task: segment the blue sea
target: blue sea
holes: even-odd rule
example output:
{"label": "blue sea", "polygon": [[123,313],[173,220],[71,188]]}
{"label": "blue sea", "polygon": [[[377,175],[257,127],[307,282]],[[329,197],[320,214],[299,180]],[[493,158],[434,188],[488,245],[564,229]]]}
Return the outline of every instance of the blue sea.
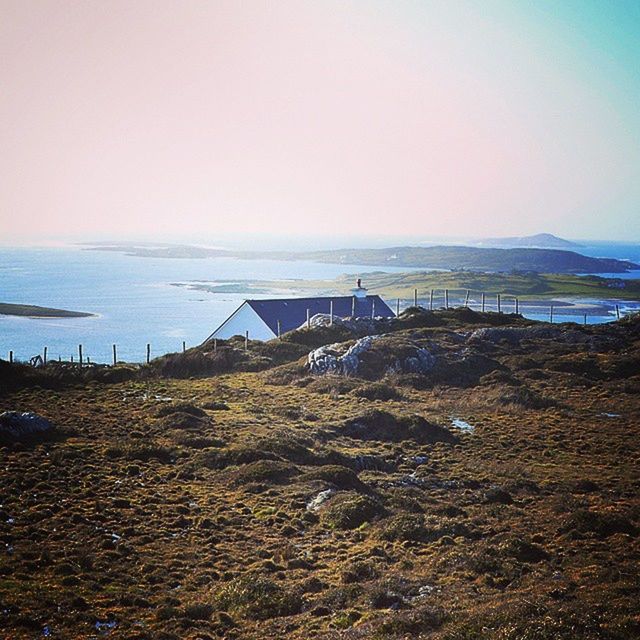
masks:
{"label": "blue sea", "polygon": [[[145,359],[147,342],[151,344],[151,357],[180,350],[184,340],[188,347],[201,343],[248,296],[244,293],[208,293],[171,285],[197,280],[233,282],[261,279],[330,279],[341,275],[377,271],[402,272],[407,268],[336,265],[300,261],[244,260],[227,258],[195,259],[139,258],[113,252],[90,251],[75,247],[55,248],[0,248],[0,301],[90,312],[97,315],[87,318],[38,319],[0,315],[0,357],[5,358],[11,349],[16,359],[27,360],[47,347],[50,359],[77,357],[78,345],[82,343],[84,354],[94,362],[111,362],[113,344],[117,345],[119,361],[140,362]],[[587,255],[626,258],[640,263],[640,247],[636,245],[597,244],[579,250]],[[589,315],[588,322],[604,322],[615,318],[610,301],[609,310]],[[523,309],[526,316],[548,320],[549,309]],[[563,315],[561,307],[556,309],[554,321],[577,320],[576,315]],[[634,304],[620,303],[623,312],[640,307]],[[513,304],[505,299],[503,310],[509,312]],[[621,276],[640,278],[640,271]]]}

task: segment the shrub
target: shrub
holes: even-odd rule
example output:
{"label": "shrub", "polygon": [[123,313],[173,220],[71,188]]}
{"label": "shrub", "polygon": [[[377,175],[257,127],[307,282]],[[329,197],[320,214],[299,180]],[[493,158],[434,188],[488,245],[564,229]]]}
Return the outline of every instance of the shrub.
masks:
{"label": "shrub", "polygon": [[362,491],[366,490],[366,486],[358,477],[356,473],[349,469],[338,465],[324,465],[303,474],[299,480],[321,480],[329,483],[340,489],[353,489],[357,491]]}
{"label": "shrub", "polygon": [[256,620],[260,620],[297,614],[302,609],[302,600],[299,594],[290,590],[285,590],[271,580],[257,575],[244,575],[229,582],[217,593],[216,600],[218,605],[223,609],[229,612],[245,616]]}
{"label": "shrub", "polygon": [[289,463],[271,460],[260,460],[244,466],[234,472],[234,484],[262,483],[260,482],[278,483],[283,481],[298,473],[297,469]]}
{"label": "shrub", "polygon": [[419,415],[407,416],[397,416],[378,409],[370,410],[355,418],[346,421],[343,426],[343,433],[350,437],[363,440],[400,441],[407,439],[411,439],[421,443],[428,443],[441,442],[454,443],[459,440],[447,429],[438,425],[428,422]]}
{"label": "shrub", "polygon": [[207,415],[203,409],[189,403],[178,403],[174,404],[167,404],[160,407],[156,412],[156,417],[162,417],[174,414],[181,413],[187,414],[198,417],[206,417]]}
{"label": "shrub", "polygon": [[402,396],[394,386],[390,384],[381,382],[374,382],[369,384],[363,385],[356,388],[352,391],[352,395],[374,401],[375,400],[383,401],[396,400],[400,399]]}
{"label": "shrub", "polygon": [[213,614],[214,608],[212,605],[204,603],[196,603],[184,607],[183,613],[183,617],[190,620],[209,620]]}
{"label": "shrub", "polygon": [[617,513],[607,513],[597,512],[586,509],[582,509],[573,513],[564,529],[568,531],[575,531],[581,534],[593,533],[600,538],[605,538],[618,533],[623,533],[631,535],[637,535],[638,531],[637,527],[627,518]]}
{"label": "shrub", "polygon": [[321,519],[323,523],[331,528],[342,529],[354,529],[367,522],[384,513],[384,509],[379,501],[369,496],[349,492],[337,495],[329,501],[327,506],[321,511]]}

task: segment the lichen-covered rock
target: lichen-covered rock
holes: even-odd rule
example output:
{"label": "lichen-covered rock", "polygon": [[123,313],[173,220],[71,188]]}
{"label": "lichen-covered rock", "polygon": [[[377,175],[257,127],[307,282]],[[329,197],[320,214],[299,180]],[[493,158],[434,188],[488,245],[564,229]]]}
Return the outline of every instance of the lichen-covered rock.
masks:
{"label": "lichen-covered rock", "polygon": [[437,360],[433,351],[410,340],[388,335],[370,335],[359,339],[351,344],[333,344],[324,346],[310,352],[307,359],[310,372],[315,375],[330,374],[349,376],[357,375],[369,379],[375,379],[391,373],[412,373],[425,374],[432,370]]}
{"label": "lichen-covered rock", "polygon": [[7,411],[0,414],[0,440],[11,441],[20,440],[30,438],[39,434],[50,432],[55,428],[53,423],[41,416],[33,412],[25,412]]}
{"label": "lichen-covered rock", "polygon": [[348,376],[357,374],[360,362],[359,356],[370,348],[373,342],[379,336],[367,336],[358,340],[351,346],[341,353],[341,345],[337,344],[327,345],[311,351],[308,356],[308,363],[311,373],[316,374],[325,374],[329,373]]}

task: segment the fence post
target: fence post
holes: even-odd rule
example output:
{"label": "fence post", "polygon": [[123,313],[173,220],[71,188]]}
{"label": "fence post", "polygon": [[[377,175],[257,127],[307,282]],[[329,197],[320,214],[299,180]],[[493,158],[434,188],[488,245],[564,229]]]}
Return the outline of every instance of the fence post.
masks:
{"label": "fence post", "polygon": [[182,344],[182,350],[184,354],[186,351],[186,341],[183,341]]}
{"label": "fence post", "polygon": [[330,300],[330,326],[334,325],[333,324],[333,300]]}
{"label": "fence post", "polygon": [[47,348],[45,345],[43,352],[43,365],[46,365],[47,363]]}
{"label": "fence post", "polygon": [[398,298],[396,304],[396,317],[400,315],[400,298]]}
{"label": "fence post", "polygon": [[467,289],[466,293],[464,306],[467,307],[468,307],[468,305],[470,294],[470,290]]}
{"label": "fence post", "polygon": [[306,312],[307,322],[306,320],[307,328],[308,329],[310,329],[310,310],[311,309],[307,308]]}
{"label": "fence post", "polygon": [[481,297],[481,310],[484,314],[485,310],[485,294],[486,293],[482,292]]}
{"label": "fence post", "polygon": [[374,319],[375,317],[375,299],[373,299],[372,302],[371,318]]}
{"label": "fence post", "polygon": [[217,351],[217,338],[214,338],[214,353],[218,352]]}
{"label": "fence post", "polygon": [[445,309],[448,309],[449,307],[449,294],[448,289],[445,289]]}
{"label": "fence post", "polygon": [[615,307],[617,319],[618,320],[620,319],[620,315],[619,306],[620,305],[616,304]]}
{"label": "fence post", "polygon": [[151,345],[148,343],[147,342],[146,349],[146,363],[149,364],[150,362],[150,353]]}
{"label": "fence post", "polygon": [[279,320],[277,320],[277,337],[280,338],[281,336],[281,321]]}
{"label": "fence post", "polygon": [[9,352],[9,361],[11,365],[13,362],[13,352],[11,349]]}
{"label": "fence post", "polygon": [[70,361],[73,365],[74,361],[74,357],[75,356],[71,355]]}
{"label": "fence post", "polygon": [[79,351],[79,366],[82,367],[83,361],[82,349],[82,345],[81,343],[78,347]]}
{"label": "fence post", "polygon": [[352,298],[352,314],[351,312],[352,317],[355,317],[356,313],[356,298],[355,294]]}
{"label": "fence post", "polygon": [[501,313],[501,296],[498,292],[497,297],[497,312],[500,313]]}
{"label": "fence post", "polygon": [[553,304],[551,304],[550,307],[550,323],[553,323]]}
{"label": "fence post", "polygon": [[414,289],[414,305],[412,306],[417,307],[418,305],[418,290],[416,289]]}
{"label": "fence post", "polygon": [[515,299],[515,314],[518,315],[519,313],[519,301],[517,297]]}
{"label": "fence post", "polygon": [[245,332],[245,352],[248,351],[248,344],[249,336],[249,332],[247,329]]}
{"label": "fence post", "polygon": [[433,309],[433,305],[434,291],[432,288],[430,291],[430,311],[434,310]]}
{"label": "fence post", "polygon": [[587,324],[587,315],[585,312],[584,317],[584,326],[588,325]]}
{"label": "fence post", "polygon": [[113,357],[113,365],[114,367],[117,363],[117,348],[116,344],[114,344],[112,345]]}

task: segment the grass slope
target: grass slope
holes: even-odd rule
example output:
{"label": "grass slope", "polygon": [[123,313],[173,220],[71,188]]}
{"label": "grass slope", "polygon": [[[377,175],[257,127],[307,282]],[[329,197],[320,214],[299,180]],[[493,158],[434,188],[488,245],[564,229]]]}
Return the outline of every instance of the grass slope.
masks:
{"label": "grass slope", "polygon": [[[422,385],[416,376],[390,375],[377,382],[341,377],[312,378],[297,368],[284,384],[277,367],[191,379],[149,377],[110,384],[94,381],[57,390],[18,388],[0,397],[0,410],[36,411],[59,425],[58,438],[1,446],[0,503],[0,625],[7,637],[113,638],[174,640],[204,638],[323,640],[428,638],[432,640],[632,640],[640,634],[639,524],[640,324],[632,320],[599,327],[557,326],[558,333],[514,342],[484,333],[470,341],[462,335],[477,328],[452,313],[438,327],[425,326],[428,318],[411,313],[389,340],[419,340],[436,352],[459,349],[465,356],[497,362],[500,368],[465,384]],[[443,437],[455,416],[476,427],[472,433],[450,430],[455,437]],[[296,350],[279,359],[298,366]],[[370,439],[353,426],[372,424]],[[255,358],[269,356],[265,345]],[[519,331],[537,326],[519,323]]]}

